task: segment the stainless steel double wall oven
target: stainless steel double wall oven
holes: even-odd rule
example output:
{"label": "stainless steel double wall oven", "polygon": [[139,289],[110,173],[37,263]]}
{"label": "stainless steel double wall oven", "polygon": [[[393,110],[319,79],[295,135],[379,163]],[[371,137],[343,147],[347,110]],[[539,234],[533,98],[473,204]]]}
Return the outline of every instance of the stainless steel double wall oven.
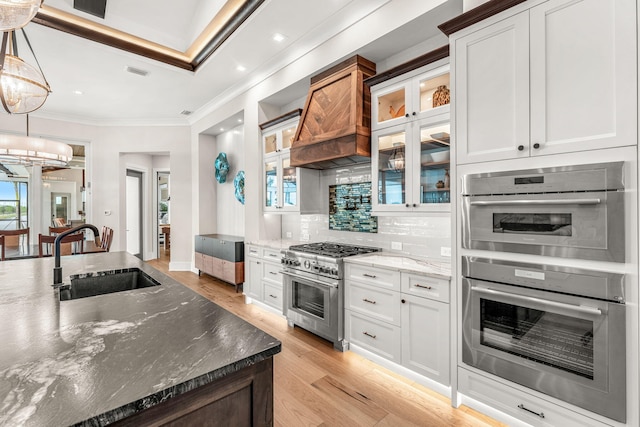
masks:
{"label": "stainless steel double wall oven", "polygon": [[[626,421],[626,322],[624,274],[589,270],[587,262],[583,268],[545,264],[501,260],[484,257],[462,256],[463,341],[462,346],[463,363],[621,422]],[[510,258],[505,252],[621,263],[625,263],[624,214],[624,162],[609,163],[485,174],[467,175],[463,181],[463,225],[462,248],[503,252],[500,258]]]}

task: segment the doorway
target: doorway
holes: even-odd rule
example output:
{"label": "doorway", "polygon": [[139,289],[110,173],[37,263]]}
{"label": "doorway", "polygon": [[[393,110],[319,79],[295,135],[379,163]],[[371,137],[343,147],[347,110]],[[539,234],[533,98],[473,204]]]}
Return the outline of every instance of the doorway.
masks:
{"label": "doorway", "polygon": [[157,172],[157,208],[158,230],[158,246],[157,250],[158,258],[169,255],[170,245],[170,172]]}
{"label": "doorway", "polygon": [[126,251],[143,260],[142,254],[143,248],[143,227],[142,223],[143,201],[143,173],[138,171],[127,169],[126,175]]}
{"label": "doorway", "polygon": [[71,194],[67,193],[51,192],[51,211],[52,221],[51,225],[57,227],[66,225],[69,221],[69,213],[71,198]]}

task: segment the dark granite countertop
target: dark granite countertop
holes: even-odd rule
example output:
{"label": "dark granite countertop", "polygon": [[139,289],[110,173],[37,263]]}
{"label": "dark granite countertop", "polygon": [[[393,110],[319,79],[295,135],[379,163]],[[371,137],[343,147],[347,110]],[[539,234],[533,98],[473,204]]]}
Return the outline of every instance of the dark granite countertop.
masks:
{"label": "dark granite countertop", "polygon": [[0,425],[50,426],[83,425],[104,425],[133,414],[175,395],[194,389],[242,368],[269,358],[281,350],[281,342],[125,252],[113,252],[63,257],[62,266],[65,284],[71,274],[137,267],[162,284],[157,286],[61,302],[52,285],[53,257],[0,262]]}

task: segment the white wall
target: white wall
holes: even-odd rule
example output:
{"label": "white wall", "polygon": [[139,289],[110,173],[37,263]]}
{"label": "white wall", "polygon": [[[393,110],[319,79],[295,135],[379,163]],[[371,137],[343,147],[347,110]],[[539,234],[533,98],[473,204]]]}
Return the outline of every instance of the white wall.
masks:
{"label": "white wall", "polygon": [[212,183],[216,188],[217,222],[216,232],[222,234],[240,236],[244,236],[245,232],[245,207],[235,198],[235,192],[234,179],[239,171],[244,171],[245,152],[244,149],[244,126],[240,126],[218,135],[216,138],[216,152],[215,156],[210,164],[213,173],[215,160],[220,152],[225,152],[230,166],[225,183],[220,184],[215,179],[215,173]]}

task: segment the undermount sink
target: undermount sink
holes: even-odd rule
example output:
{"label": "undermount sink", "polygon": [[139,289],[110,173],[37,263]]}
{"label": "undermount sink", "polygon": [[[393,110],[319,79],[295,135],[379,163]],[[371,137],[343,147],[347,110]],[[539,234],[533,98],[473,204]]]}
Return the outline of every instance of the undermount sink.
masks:
{"label": "undermount sink", "polygon": [[64,285],[60,287],[60,300],[63,301],[100,295],[161,285],[160,283],[138,268],[129,268],[127,269],[106,271],[94,273],[89,273],[70,276],[71,281],[71,285]]}

